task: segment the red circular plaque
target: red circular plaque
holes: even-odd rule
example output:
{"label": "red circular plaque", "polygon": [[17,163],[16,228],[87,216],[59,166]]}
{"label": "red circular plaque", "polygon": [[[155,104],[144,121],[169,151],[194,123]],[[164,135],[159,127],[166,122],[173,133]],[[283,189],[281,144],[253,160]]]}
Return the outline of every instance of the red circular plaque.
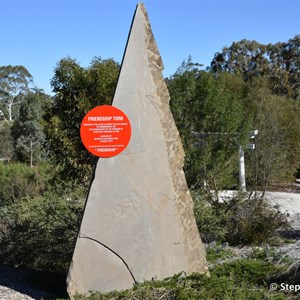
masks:
{"label": "red circular plaque", "polygon": [[97,156],[107,158],[115,156],[121,153],[128,145],[131,135],[131,128],[130,123],[126,115],[119,109],[115,107],[107,105],[101,105],[103,106],[98,106],[88,112],[85,116],[81,124],[80,132],[81,140],[88,151]]}

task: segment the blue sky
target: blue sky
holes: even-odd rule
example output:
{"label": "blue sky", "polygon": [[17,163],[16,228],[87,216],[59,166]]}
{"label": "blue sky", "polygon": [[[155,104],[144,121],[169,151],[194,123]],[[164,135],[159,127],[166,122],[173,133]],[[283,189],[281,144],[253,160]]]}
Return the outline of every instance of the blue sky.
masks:
{"label": "blue sky", "polygon": [[[0,45],[0,66],[7,65],[24,65],[33,76],[35,86],[44,89],[47,94],[51,92],[50,80],[53,76],[54,68],[59,60],[68,56],[75,59],[84,67],[88,66],[93,57],[113,58],[117,61],[121,62],[133,14],[138,1],[128,0],[113,0],[109,1],[99,0],[0,0],[0,26],[1,30]],[[190,54],[195,62],[209,65],[215,53],[234,42],[244,38],[266,44],[281,41],[285,41],[300,33],[300,1],[260,0],[237,0],[233,1],[225,0],[196,0],[192,1],[166,0],[144,0],[151,24],[153,32],[165,66],[164,76],[170,76]]]}

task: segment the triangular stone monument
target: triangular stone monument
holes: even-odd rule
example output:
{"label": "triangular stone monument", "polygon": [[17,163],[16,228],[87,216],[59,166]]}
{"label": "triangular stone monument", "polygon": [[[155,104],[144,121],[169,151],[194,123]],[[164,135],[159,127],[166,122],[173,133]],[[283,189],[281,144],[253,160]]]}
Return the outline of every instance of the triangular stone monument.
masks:
{"label": "triangular stone monument", "polygon": [[193,204],[183,171],[184,153],[180,137],[169,107],[169,94],[162,75],[163,66],[143,3],[138,5],[136,9],[123,60],[116,90],[112,105],[122,110],[128,117],[131,123],[132,135],[128,147],[120,154],[111,158],[99,159],[86,203],[84,213],[67,280],[68,292],[71,298],[76,294],[86,294],[90,291],[107,291],[131,288],[135,283],[153,279],[162,279],[183,271],[189,274],[195,272],[208,273],[204,249],[196,225],[193,213]]}

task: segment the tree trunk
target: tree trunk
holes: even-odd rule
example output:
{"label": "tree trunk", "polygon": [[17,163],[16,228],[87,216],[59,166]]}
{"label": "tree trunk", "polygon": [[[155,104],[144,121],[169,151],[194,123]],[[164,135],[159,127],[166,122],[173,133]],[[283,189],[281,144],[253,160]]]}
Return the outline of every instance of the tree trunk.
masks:
{"label": "tree trunk", "polygon": [[11,101],[7,104],[7,108],[9,117],[9,121],[12,122],[12,107],[13,103]]}

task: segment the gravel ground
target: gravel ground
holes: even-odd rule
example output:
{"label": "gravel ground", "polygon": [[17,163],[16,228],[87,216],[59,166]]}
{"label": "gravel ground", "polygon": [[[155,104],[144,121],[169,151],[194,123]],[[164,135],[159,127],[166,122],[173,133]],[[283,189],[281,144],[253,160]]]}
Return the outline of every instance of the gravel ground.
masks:
{"label": "gravel ground", "polygon": [[35,299],[40,300],[42,299],[47,300],[51,299],[62,298],[66,299],[67,297],[64,290],[65,284],[65,280],[63,276],[54,274],[45,273],[26,269],[16,268],[12,266],[0,265],[0,300],[30,300]]}
{"label": "gravel ground", "polygon": [[9,266],[5,266],[1,265],[0,268],[0,300],[21,300],[44,299],[50,299],[51,295],[45,291],[41,290],[31,283],[32,276],[37,273],[29,270],[20,269]]}
{"label": "gravel ground", "polygon": [[[49,289],[43,288],[34,284],[33,277],[37,278],[44,275],[36,271],[27,270],[6,266],[0,265],[0,300],[28,300],[37,299],[35,300],[62,298],[66,297],[66,295],[60,295],[49,292]],[[287,213],[292,223],[293,231],[296,238],[295,243],[285,245],[277,248],[283,255],[288,255],[296,261],[300,259],[300,193],[268,192],[265,196],[271,204],[278,205],[280,210],[285,213]],[[252,250],[248,247],[242,248],[232,248],[236,258],[244,257],[248,257]],[[228,191],[222,195],[225,198],[232,196],[232,192]]]}
{"label": "gravel ground", "polygon": [[300,260],[300,193],[293,193],[273,192],[269,192],[266,194],[266,198],[272,205],[278,205],[280,211],[287,214],[291,222],[292,230],[290,236],[296,240],[296,242],[292,244],[287,244],[277,248],[278,250],[284,254],[289,256],[295,260]]}

